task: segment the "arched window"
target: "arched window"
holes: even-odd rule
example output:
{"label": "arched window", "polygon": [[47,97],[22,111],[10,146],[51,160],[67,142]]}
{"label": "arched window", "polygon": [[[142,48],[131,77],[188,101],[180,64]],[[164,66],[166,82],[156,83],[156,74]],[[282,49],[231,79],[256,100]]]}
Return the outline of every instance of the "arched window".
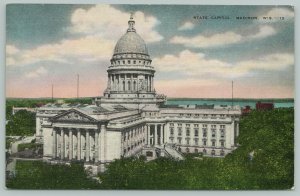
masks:
{"label": "arched window", "polygon": [[131,84],[129,80],[128,82],[128,89],[130,92],[131,88]]}
{"label": "arched window", "polygon": [[211,155],[215,155],[215,150],[212,150],[211,153]]}
{"label": "arched window", "polygon": [[220,153],[221,156],[224,156],[225,154],[224,150],[221,150]]}
{"label": "arched window", "polygon": [[123,81],[123,91],[125,91],[125,81]]}

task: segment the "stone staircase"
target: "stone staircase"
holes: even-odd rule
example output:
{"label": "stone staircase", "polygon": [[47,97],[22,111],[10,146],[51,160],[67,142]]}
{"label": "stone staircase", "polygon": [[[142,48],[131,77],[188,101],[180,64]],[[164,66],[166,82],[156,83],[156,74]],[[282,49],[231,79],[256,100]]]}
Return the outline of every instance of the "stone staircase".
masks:
{"label": "stone staircase", "polygon": [[182,154],[175,149],[171,147],[167,146],[165,146],[164,149],[167,154],[177,160],[184,160],[184,158]]}

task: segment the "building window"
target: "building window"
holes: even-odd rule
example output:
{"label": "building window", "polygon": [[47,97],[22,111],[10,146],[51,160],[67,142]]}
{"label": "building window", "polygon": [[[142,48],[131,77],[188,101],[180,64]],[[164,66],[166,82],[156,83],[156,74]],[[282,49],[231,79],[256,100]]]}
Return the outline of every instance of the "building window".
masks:
{"label": "building window", "polygon": [[215,145],[215,141],[212,141],[212,145],[214,148]]}
{"label": "building window", "polygon": [[216,132],[213,128],[212,132],[212,136],[213,138],[216,137]]}
{"label": "building window", "polygon": [[174,123],[170,123],[170,126],[173,127],[174,125]]}
{"label": "building window", "polygon": [[186,139],[186,144],[189,145],[190,143],[190,139]]}
{"label": "building window", "polygon": [[178,128],[178,136],[181,136],[182,134],[182,128]]}
{"label": "building window", "polygon": [[198,139],[194,139],[195,143],[195,145],[198,145]]}
{"label": "building window", "polygon": [[131,63],[129,59],[128,62],[129,65]]}
{"label": "building window", "polygon": [[181,148],[179,146],[178,151],[181,152]]}
{"label": "building window", "polygon": [[203,137],[207,137],[207,129],[205,128],[201,129],[203,130]]}
{"label": "building window", "polygon": [[170,135],[173,135],[174,133],[174,128],[172,126],[170,129]]}
{"label": "building window", "polygon": [[223,146],[224,148],[224,141],[222,141],[220,143],[222,148]]}
{"label": "building window", "polygon": [[194,124],[194,127],[197,128],[200,126],[198,124]]}
{"label": "building window", "polygon": [[180,123],[178,123],[178,127],[181,127],[183,125]]}
{"label": "building window", "polygon": [[[224,119],[226,117],[224,116],[226,115],[222,114],[221,113],[220,118]],[[221,126],[222,126],[222,125],[221,124]]]}
{"label": "building window", "polygon": [[220,153],[221,156],[224,156],[225,154],[224,150],[221,150]]}
{"label": "building window", "polygon": [[206,149],[203,149],[203,154],[206,155],[207,153]]}
{"label": "building window", "polygon": [[190,124],[186,124],[186,127],[190,127]]}
{"label": "building window", "polygon": [[170,138],[171,143],[174,143],[174,139],[172,138]]}
{"label": "building window", "polygon": [[186,148],[186,153],[189,153],[190,152],[189,148]]}
{"label": "building window", "polygon": [[194,150],[195,153],[198,153],[198,149],[196,147]]}
{"label": "building window", "polygon": [[207,141],[205,140],[203,140],[203,146],[206,146],[207,145]]}
{"label": "building window", "polygon": [[186,130],[186,136],[190,136],[190,129],[188,127]]}
{"label": "building window", "polygon": [[216,117],[215,113],[214,115],[213,113],[211,116],[212,119],[215,119]]}
{"label": "building window", "polygon": [[214,157],[215,153],[215,150],[212,150],[211,152],[211,156],[212,154]]}
{"label": "building window", "polygon": [[181,138],[177,138],[178,140],[178,144],[181,144],[181,140],[183,140]]}
{"label": "building window", "polygon": [[125,61],[123,61],[123,64],[125,64]]}
{"label": "building window", "polygon": [[133,64],[136,64],[136,61],[134,59]]}
{"label": "building window", "polygon": [[207,118],[208,116],[208,114],[204,114],[203,117],[203,118]]}
{"label": "building window", "polygon": [[198,137],[199,133],[199,130],[198,129],[194,129],[194,136],[197,137]]}
{"label": "building window", "polygon": [[225,131],[224,130],[220,130],[220,137],[223,138],[224,138],[225,134]]}

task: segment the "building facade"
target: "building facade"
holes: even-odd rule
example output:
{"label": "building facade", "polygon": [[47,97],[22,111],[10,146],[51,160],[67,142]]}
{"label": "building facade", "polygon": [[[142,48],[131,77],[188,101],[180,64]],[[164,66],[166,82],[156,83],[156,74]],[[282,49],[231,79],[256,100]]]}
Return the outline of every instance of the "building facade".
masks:
{"label": "building facade", "polygon": [[115,47],[113,55],[108,68],[108,81],[104,96],[95,98],[92,105],[82,104],[48,104],[37,109],[36,118],[36,140],[44,144],[43,158],[48,161],[57,162],[84,161],[86,165],[91,166],[95,172],[103,170],[104,166],[115,159],[143,154],[150,160],[158,156],[167,156],[180,157],[182,153],[202,153],[207,156],[225,156],[237,147],[236,139],[239,134],[239,120],[241,113],[239,106],[202,106],[198,105],[192,106],[165,106],[166,96],[157,94],[154,88],[154,81],[155,71],[145,43],[134,28],[135,22],[132,17],[128,22],[127,32],[120,38]]}

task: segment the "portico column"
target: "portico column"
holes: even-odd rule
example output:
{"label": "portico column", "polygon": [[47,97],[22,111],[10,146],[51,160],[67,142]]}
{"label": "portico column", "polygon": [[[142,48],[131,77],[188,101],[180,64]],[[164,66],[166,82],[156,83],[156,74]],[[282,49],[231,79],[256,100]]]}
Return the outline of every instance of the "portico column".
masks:
{"label": "portico column", "polygon": [[64,131],[65,130],[61,129],[61,159],[64,159],[65,148],[64,141]]}
{"label": "portico column", "polygon": [[163,126],[164,125],[160,124],[160,145],[164,144],[163,143]]}
{"label": "portico column", "polygon": [[113,88],[113,91],[116,91],[116,76],[117,75],[113,74],[113,86],[112,84]]}
{"label": "portico column", "polygon": [[155,123],[154,128],[155,128],[154,131],[154,145],[158,144],[157,130],[157,126]]}
{"label": "portico column", "polygon": [[70,129],[69,132],[69,158],[70,160],[73,159],[73,136],[72,129]]}
{"label": "portico column", "polygon": [[104,124],[101,125],[100,136],[100,161],[103,162],[105,161],[106,157],[106,149],[105,151],[106,145],[106,140],[105,142],[106,138],[105,139],[106,135],[106,128]]}
{"label": "portico column", "polygon": [[81,133],[79,128],[77,131],[77,160],[81,160]]}
{"label": "portico column", "polygon": [[118,91],[122,91],[121,84],[122,86],[121,78],[121,74],[118,75],[119,79],[119,82]]}
{"label": "portico column", "polygon": [[149,127],[147,124],[146,126],[147,140],[147,146],[151,145],[150,144],[150,134]]}
{"label": "portico column", "polygon": [[[124,75],[124,80],[125,84],[124,82],[125,87],[125,91],[129,90],[128,89],[127,78],[127,74]],[[124,88],[124,87],[123,86],[123,88]]]}
{"label": "portico column", "polygon": [[151,90],[149,91],[153,91],[153,76],[150,77],[151,81],[150,84],[151,82]]}
{"label": "portico column", "polygon": [[98,135],[98,130],[95,130],[95,141],[94,139],[95,143],[95,162],[98,162],[98,156],[99,158],[98,153],[98,147],[99,143],[98,145],[99,139],[98,140],[99,135],[98,137],[99,133]]}
{"label": "portico column", "polygon": [[131,91],[133,91],[133,74],[129,75],[131,76],[130,80],[131,78],[131,84],[130,82],[131,87]]}
{"label": "portico column", "polygon": [[56,131],[56,130],[57,129],[53,128],[53,154],[52,155],[54,156],[52,156],[55,160],[56,157],[57,145],[56,138],[57,140],[56,136],[57,138]]}
{"label": "portico column", "polygon": [[236,137],[240,136],[239,135],[239,122],[236,122],[236,127],[237,125],[236,129],[237,131],[236,134],[237,132]]}
{"label": "portico column", "polygon": [[89,130],[86,130],[86,161],[88,162],[90,159],[90,141],[89,134]]}
{"label": "portico column", "polygon": [[230,132],[231,138],[230,136],[231,144],[232,148],[235,144],[235,125],[234,120],[232,120],[231,127],[231,132],[230,130],[231,134]]}

